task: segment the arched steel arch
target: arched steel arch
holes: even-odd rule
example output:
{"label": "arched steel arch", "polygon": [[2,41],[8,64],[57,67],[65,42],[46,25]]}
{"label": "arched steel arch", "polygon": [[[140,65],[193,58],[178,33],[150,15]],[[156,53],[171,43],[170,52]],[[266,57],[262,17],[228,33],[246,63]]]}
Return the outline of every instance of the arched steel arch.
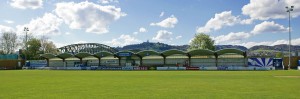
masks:
{"label": "arched steel arch", "polygon": [[57,49],[62,53],[67,53],[76,54],[81,52],[85,52],[93,54],[103,51],[105,51],[113,53],[115,53],[119,51],[117,50],[116,49],[106,45],[97,43],[81,43],[79,44],[75,44],[64,46]]}

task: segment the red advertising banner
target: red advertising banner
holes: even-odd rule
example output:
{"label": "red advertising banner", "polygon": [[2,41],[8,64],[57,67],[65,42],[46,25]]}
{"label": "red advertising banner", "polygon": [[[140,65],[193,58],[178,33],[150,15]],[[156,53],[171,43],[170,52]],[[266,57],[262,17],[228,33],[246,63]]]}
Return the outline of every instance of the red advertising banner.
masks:
{"label": "red advertising banner", "polygon": [[186,70],[199,70],[199,67],[186,67]]}

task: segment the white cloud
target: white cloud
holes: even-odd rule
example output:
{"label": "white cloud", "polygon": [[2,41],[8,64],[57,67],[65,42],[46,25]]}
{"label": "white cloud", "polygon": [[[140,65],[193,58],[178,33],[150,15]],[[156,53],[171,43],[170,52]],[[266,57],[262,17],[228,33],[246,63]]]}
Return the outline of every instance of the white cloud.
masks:
{"label": "white cloud", "polygon": [[225,12],[215,14],[215,17],[210,19],[205,25],[206,26],[200,27],[196,30],[198,34],[199,33],[208,33],[212,31],[213,30],[218,30],[222,28],[224,26],[231,26],[240,22],[240,19],[238,17],[234,16],[231,13],[233,12],[229,11],[223,11]]}
{"label": "white cloud", "polygon": [[113,39],[110,41],[105,41],[104,43],[108,45],[109,46],[123,46],[131,44],[135,44],[141,42],[141,40],[137,39],[136,38],[129,35],[126,35],[122,34],[119,38]]}
{"label": "white cloud", "polygon": [[[276,41],[271,41],[257,42],[249,42],[238,44],[239,45],[246,46],[244,47],[250,48],[254,46],[262,45],[271,46],[283,44],[288,44],[288,40],[278,40]],[[298,39],[292,39],[291,42],[292,45],[300,45],[300,38],[296,38]]]}
{"label": "white cloud", "polygon": [[51,39],[48,40],[51,41],[55,44],[55,46],[58,48],[69,45],[74,44],[89,43],[87,41],[81,40],[73,42],[74,41],[70,42],[58,42],[54,41]]}
{"label": "white cloud", "polygon": [[[62,42],[58,42],[54,41],[51,39],[48,40],[51,41],[55,44],[55,46],[58,48],[72,44],[70,43]],[[73,42],[73,44],[74,44],[74,43]]]}
{"label": "white cloud", "polygon": [[[263,20],[274,19],[278,19],[287,18],[288,16],[287,12],[285,7],[288,5],[292,5],[296,6],[300,5],[300,0],[279,0],[281,1],[273,0],[250,0],[250,3],[244,6],[243,5],[242,12],[245,15],[249,15],[251,18],[256,19]],[[292,16],[296,17],[300,15],[300,7],[295,7],[293,12],[291,14]]]}
{"label": "white cloud", "polygon": [[183,37],[180,35],[181,36],[178,36],[174,39],[179,39]]}
{"label": "white cloud", "polygon": [[161,12],[159,16],[159,17],[163,17],[164,16],[164,12]]}
{"label": "white cloud", "polygon": [[85,29],[86,32],[92,33],[101,34],[109,32],[109,24],[117,20],[126,15],[125,13],[121,12],[121,8],[118,8],[114,6],[109,5],[105,6],[100,5],[90,2],[86,1],[84,2],[77,3],[71,2],[58,3],[56,4],[56,8],[54,11],[59,17],[63,19],[66,24],[68,24],[71,29]]}
{"label": "white cloud", "polygon": [[59,48],[65,46],[67,45],[65,44],[59,43],[55,43],[53,44],[57,47],[55,48]]}
{"label": "white cloud", "polygon": [[13,7],[21,9],[28,9],[26,8],[35,9],[42,8],[43,4],[43,0],[11,0],[10,5]]}
{"label": "white cloud", "polygon": [[138,31],[139,32],[133,32],[134,35],[136,35],[140,33],[148,32],[146,28],[142,27],[140,27]]}
{"label": "white cloud", "polygon": [[65,32],[65,35],[70,35],[72,33],[68,32]]}
{"label": "white cloud", "polygon": [[5,23],[9,24],[13,24],[15,22],[11,20],[4,20]]}
{"label": "white cloud", "polygon": [[59,27],[62,23],[63,22],[62,19],[58,18],[56,15],[49,13],[45,13],[43,17],[39,17],[35,19],[33,19],[27,24],[22,25],[18,25],[16,26],[17,28],[17,33],[20,35],[24,35],[24,27],[28,27],[29,29],[29,33],[33,33],[33,35],[40,35],[47,34],[54,35],[58,35],[60,34],[60,30]]}
{"label": "white cloud", "polygon": [[139,32],[142,33],[147,32],[147,28],[146,30],[144,27],[140,27],[142,28],[139,28]]}
{"label": "white cloud", "polygon": [[132,34],[136,35],[140,32],[135,32]]}
{"label": "white cloud", "polygon": [[286,42],[287,41],[279,40],[275,42],[253,42],[241,43],[242,41],[251,37],[258,34],[263,33],[270,33],[287,32],[288,30],[288,28],[285,28],[283,25],[277,24],[276,23],[272,21],[272,22],[265,21],[255,26],[253,30],[249,33],[244,32],[240,32],[234,33],[232,32],[226,35],[221,35],[216,37],[212,37],[215,41],[216,44],[225,44],[242,45],[248,47],[248,48],[257,45],[270,45],[285,44]]}
{"label": "white cloud", "polygon": [[250,19],[252,18],[248,19],[241,20],[240,24],[252,24],[254,20],[255,19]]}
{"label": "white cloud", "polygon": [[152,38],[152,40],[161,41],[165,41],[174,39],[172,37],[172,35],[173,33],[166,30],[160,30],[158,31],[156,36]]}
{"label": "white cloud", "polygon": [[14,32],[15,31],[14,28],[2,25],[0,25],[0,33],[7,32]]}
{"label": "white cloud", "polygon": [[269,22],[270,21],[265,21],[261,23],[256,25],[252,31],[250,32],[254,34],[267,33],[273,33],[284,32],[288,32],[288,28],[286,28],[282,25],[278,24],[273,21]]}
{"label": "white cloud", "polygon": [[232,32],[226,35],[222,35],[215,37],[212,38],[214,39],[216,44],[222,44],[233,43],[237,43],[243,40],[244,39],[246,39],[252,36],[251,35],[250,33],[241,32],[237,32],[237,33]]}
{"label": "white cloud", "polygon": [[99,0],[100,3],[103,4],[115,3],[119,3],[119,1],[117,0]]}
{"label": "white cloud", "polygon": [[154,26],[158,26],[166,28],[174,28],[177,23],[178,23],[178,19],[173,15],[171,15],[171,16],[165,19],[160,22],[156,23],[152,23],[149,25]]}
{"label": "white cloud", "polygon": [[85,41],[80,40],[81,41],[79,41],[74,42],[74,44],[87,43],[89,42]]}
{"label": "white cloud", "polygon": [[[295,39],[291,40],[291,44],[294,45],[300,45],[300,38]],[[287,44],[286,42],[285,44]]]}

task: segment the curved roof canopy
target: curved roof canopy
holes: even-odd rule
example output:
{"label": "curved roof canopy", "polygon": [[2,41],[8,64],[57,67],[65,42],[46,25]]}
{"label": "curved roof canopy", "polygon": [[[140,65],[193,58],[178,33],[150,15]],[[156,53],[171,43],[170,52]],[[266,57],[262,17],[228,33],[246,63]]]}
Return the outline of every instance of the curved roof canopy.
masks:
{"label": "curved roof canopy", "polygon": [[74,56],[78,58],[82,58],[90,56],[93,56],[89,53],[85,52],[81,52],[74,55]]}
{"label": "curved roof canopy", "polygon": [[167,57],[168,56],[179,54],[187,54],[184,52],[179,50],[173,49],[172,50],[168,50],[161,53],[162,55]]}
{"label": "curved roof canopy", "polygon": [[136,54],[142,57],[148,56],[159,55],[161,54],[157,52],[152,50],[144,50],[146,51],[141,51],[137,53]]}
{"label": "curved roof canopy", "polygon": [[69,53],[63,53],[56,56],[59,58],[60,58],[64,59],[72,57],[73,55]]}
{"label": "curved roof canopy", "polygon": [[57,57],[63,59],[69,58],[72,57],[82,58],[90,56],[93,56],[99,58],[110,56],[123,57],[128,57],[136,55],[137,56],[141,58],[141,57],[150,56],[161,56],[166,57],[174,55],[193,56],[208,56],[217,55],[217,56],[229,54],[234,54],[241,55],[245,57],[246,57],[246,52],[238,49],[224,49],[216,51],[213,51],[205,49],[199,49],[186,52],[180,50],[174,49],[170,49],[172,50],[168,50],[161,53],[151,50],[140,51],[140,52],[135,53],[131,51],[121,51],[114,54],[114,53],[106,51],[102,51],[94,54],[92,54],[88,52],[81,52],[74,55],[69,53],[64,53],[57,55],[51,54],[49,53],[39,56],[48,59],[49,59]]}
{"label": "curved roof canopy", "polygon": [[106,51],[114,53],[118,51],[118,50],[114,48],[103,44],[95,43],[80,43],[78,44],[73,44],[65,46],[58,48],[59,51],[63,53],[72,53],[74,54],[82,52],[87,52],[92,54],[103,51]]}
{"label": "curved roof canopy", "polygon": [[188,52],[189,55],[194,56],[209,56],[214,55],[215,52],[210,50],[204,49],[199,49],[195,50],[192,50]]}
{"label": "curved roof canopy", "polygon": [[130,51],[121,51],[119,52],[118,53],[117,51],[116,56],[123,57],[131,56],[135,54],[134,52]]}
{"label": "curved roof canopy", "polygon": [[94,56],[99,58],[102,57],[113,56],[114,54],[110,52],[104,51],[96,53],[92,56]]}
{"label": "curved roof canopy", "polygon": [[48,59],[55,58],[56,56],[55,55],[50,53],[45,53],[47,54],[42,54],[40,57]]}
{"label": "curved roof canopy", "polygon": [[217,55],[219,56],[224,54],[233,53],[244,56],[244,53],[246,52],[236,49],[224,49],[216,51]]}

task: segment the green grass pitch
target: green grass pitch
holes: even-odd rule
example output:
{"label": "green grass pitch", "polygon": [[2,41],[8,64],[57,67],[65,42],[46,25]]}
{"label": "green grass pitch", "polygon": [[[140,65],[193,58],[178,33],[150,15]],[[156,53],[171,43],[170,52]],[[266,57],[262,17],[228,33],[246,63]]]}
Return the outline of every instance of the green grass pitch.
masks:
{"label": "green grass pitch", "polygon": [[254,99],[265,99],[267,98],[272,99],[276,98],[279,99],[300,98],[300,71],[293,70],[289,71],[80,71],[32,70],[9,70],[5,71],[3,69],[0,73],[0,99],[13,99],[17,98],[26,99],[93,99],[113,98],[138,99],[192,99],[190,98],[197,99],[202,98],[235,99],[247,98]]}

